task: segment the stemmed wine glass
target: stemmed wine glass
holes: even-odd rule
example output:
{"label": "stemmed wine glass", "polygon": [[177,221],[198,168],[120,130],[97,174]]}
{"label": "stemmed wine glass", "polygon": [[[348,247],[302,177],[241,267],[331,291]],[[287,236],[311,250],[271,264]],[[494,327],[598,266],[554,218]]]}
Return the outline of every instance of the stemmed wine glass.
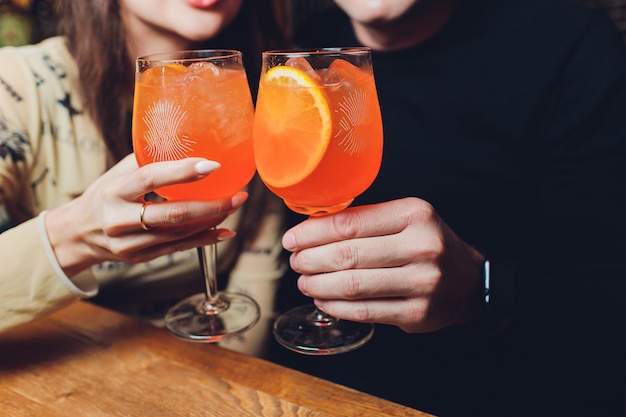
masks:
{"label": "stemmed wine glass", "polygon": [[[140,57],[136,61],[134,105],[132,123],[133,148],[139,165],[191,157],[202,157],[219,162],[222,168],[200,181],[164,187],[156,190],[157,194],[169,200],[200,200],[231,196],[246,186],[255,173],[252,143],[252,129],[254,109],[240,50],[190,50],[156,54]],[[260,317],[259,307],[253,299],[245,295],[217,291],[216,268],[217,248],[215,244],[197,249],[207,293],[193,295],[181,301],[170,309],[165,316],[165,327],[176,336],[186,340],[202,342],[216,342],[249,329],[256,324]]]}
{"label": "stemmed wine glass", "polygon": [[[312,216],[319,216],[340,211],[349,206],[355,198],[368,188],[378,174],[382,157],[383,139],[382,123],[372,66],[371,49],[362,47],[348,48],[329,48],[310,50],[287,50],[267,51],[262,54],[262,68],[255,115],[253,141],[258,174],[270,190],[283,199],[286,205],[295,212]],[[297,352],[313,355],[326,355],[346,352],[362,346],[372,337],[374,326],[370,323],[359,323],[335,318],[311,305],[294,308],[278,317],[274,324],[274,335],[280,344]]]}

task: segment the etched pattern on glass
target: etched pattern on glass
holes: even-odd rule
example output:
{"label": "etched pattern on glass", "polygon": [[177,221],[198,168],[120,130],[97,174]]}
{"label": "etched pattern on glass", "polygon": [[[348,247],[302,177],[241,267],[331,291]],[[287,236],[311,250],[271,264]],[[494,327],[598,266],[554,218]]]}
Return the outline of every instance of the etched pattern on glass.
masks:
{"label": "etched pattern on glass", "polygon": [[148,108],[143,119],[144,122],[148,128],[147,134],[144,138],[146,142],[144,149],[148,152],[148,156],[155,162],[160,161],[175,160],[186,158],[193,149],[192,145],[196,142],[191,140],[185,135],[179,135],[178,130],[180,125],[184,119],[187,112],[182,110],[180,106],[168,101],[158,101]]}
{"label": "etched pattern on glass", "polygon": [[360,139],[362,136],[360,130],[364,129],[363,122],[367,117],[369,112],[369,103],[367,95],[363,90],[350,91],[343,101],[339,103],[339,111],[341,115],[339,122],[340,128],[335,136],[336,139],[340,139],[339,144],[352,156],[361,154],[364,151],[363,146],[364,141]]}

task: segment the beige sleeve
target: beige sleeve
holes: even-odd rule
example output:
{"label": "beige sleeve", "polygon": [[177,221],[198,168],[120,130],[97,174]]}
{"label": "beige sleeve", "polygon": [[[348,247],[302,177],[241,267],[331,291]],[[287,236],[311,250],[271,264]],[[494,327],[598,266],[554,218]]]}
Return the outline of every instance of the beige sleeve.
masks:
{"label": "beige sleeve", "polygon": [[[34,218],[0,234],[0,251],[3,261],[0,270],[0,332],[9,328],[31,321],[49,314],[63,307],[80,298],[78,294],[65,285],[57,274],[45,250],[38,226],[38,219]],[[96,282],[88,269],[71,280],[75,282]]]}
{"label": "beige sleeve", "polygon": [[[0,331],[28,322],[49,314],[80,298],[94,293],[98,285],[89,270],[68,279],[58,266],[45,235],[45,229],[40,229],[41,218],[35,217],[41,209],[62,202],[48,197],[52,192],[44,186],[54,182],[45,180],[35,194],[32,190],[34,179],[49,168],[42,149],[44,127],[56,113],[51,113],[46,105],[50,103],[56,108],[57,97],[63,90],[61,79],[53,73],[49,60],[58,61],[55,51],[34,44],[20,48],[6,47],[0,49],[0,159],[0,231],[0,266]],[[50,89],[45,89],[40,84],[45,80]],[[60,183],[59,177],[55,176],[54,184]],[[57,143],[49,136],[50,144]],[[54,42],[62,44],[60,39]],[[66,124],[70,126],[69,118]]]}

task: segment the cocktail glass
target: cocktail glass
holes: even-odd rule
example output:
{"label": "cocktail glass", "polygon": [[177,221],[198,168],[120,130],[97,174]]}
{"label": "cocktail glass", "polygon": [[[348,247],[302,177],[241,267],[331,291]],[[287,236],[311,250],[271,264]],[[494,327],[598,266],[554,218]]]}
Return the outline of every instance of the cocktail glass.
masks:
{"label": "cocktail glass", "polygon": [[[250,91],[243,65],[241,52],[233,50],[192,50],[155,54],[136,59],[136,73],[133,118],[133,147],[139,165],[191,157],[203,157],[221,163],[220,169],[199,181],[160,188],[155,192],[168,200],[207,200],[234,195],[248,184],[255,172],[252,142],[252,129],[254,110]],[[188,297],[171,308],[165,316],[165,326],[173,335],[186,340],[201,342],[216,342],[245,331],[255,325],[260,317],[259,307],[253,299],[243,294],[218,291],[216,267],[217,249],[215,244],[197,249],[207,292]]]}
{"label": "cocktail glass", "polygon": [[[283,199],[286,205],[295,212],[315,217],[337,212],[349,206],[355,198],[369,187],[377,175],[381,164],[383,144],[383,128],[372,66],[371,49],[360,47],[356,48],[331,48],[308,50],[264,51],[254,124],[254,153],[259,175],[271,191]],[[373,336],[373,324],[341,320],[328,315],[313,305],[294,308],[278,317],[274,325],[274,334],[279,343],[294,351],[311,355],[327,355],[350,351],[363,345]]]}

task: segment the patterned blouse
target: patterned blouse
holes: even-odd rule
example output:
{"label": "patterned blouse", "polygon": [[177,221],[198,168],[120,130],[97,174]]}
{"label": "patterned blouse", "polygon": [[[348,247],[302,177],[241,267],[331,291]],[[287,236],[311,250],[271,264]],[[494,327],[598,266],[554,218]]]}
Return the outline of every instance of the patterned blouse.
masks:
{"label": "patterned blouse", "polygon": [[[0,48],[0,265],[0,331],[50,313],[78,299],[95,296],[99,288],[122,282],[138,294],[149,293],[157,287],[164,294],[187,277],[199,280],[196,252],[180,252],[144,264],[108,263],[97,265],[69,279],[60,270],[45,236],[45,229],[37,224],[39,214],[69,201],[80,195],[90,184],[110,167],[99,131],[83,110],[76,67],[62,37],[53,37],[35,45]],[[230,272],[228,285],[249,293],[258,301],[266,318],[272,315],[275,287],[285,267],[280,261],[280,210],[278,206],[264,215],[261,232],[253,245],[242,253],[234,269]],[[227,218],[225,227],[232,227],[237,218],[236,214]]]}

